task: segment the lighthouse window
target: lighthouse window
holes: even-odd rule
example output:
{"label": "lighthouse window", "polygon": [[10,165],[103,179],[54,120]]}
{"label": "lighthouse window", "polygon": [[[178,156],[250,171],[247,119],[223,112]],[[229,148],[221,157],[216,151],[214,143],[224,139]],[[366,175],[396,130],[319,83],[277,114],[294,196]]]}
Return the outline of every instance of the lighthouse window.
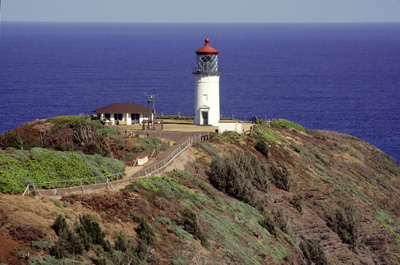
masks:
{"label": "lighthouse window", "polygon": [[208,101],[208,95],[207,94],[203,94],[203,99],[204,101]]}
{"label": "lighthouse window", "polygon": [[209,56],[204,56],[204,58],[203,56],[201,60],[204,62],[210,62],[211,61],[211,57]]}

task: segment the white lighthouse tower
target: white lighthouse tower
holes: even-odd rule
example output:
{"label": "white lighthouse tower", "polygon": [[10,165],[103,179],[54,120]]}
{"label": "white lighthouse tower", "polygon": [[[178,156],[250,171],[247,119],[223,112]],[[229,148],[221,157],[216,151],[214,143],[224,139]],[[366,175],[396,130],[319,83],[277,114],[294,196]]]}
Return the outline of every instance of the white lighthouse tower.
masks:
{"label": "white lighthouse tower", "polygon": [[213,48],[209,44],[209,40],[208,37],[205,41],[205,46],[196,51],[197,57],[197,62],[193,73],[195,77],[195,109],[194,124],[199,125],[207,125],[218,126],[220,117],[219,88],[219,78],[221,73],[218,70],[218,55],[219,51]]}

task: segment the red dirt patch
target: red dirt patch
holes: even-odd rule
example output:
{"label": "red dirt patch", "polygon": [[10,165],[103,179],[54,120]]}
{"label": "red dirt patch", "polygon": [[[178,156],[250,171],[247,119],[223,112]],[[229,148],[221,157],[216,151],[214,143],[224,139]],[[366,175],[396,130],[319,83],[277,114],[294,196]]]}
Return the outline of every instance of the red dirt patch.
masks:
{"label": "red dirt patch", "polygon": [[26,242],[19,242],[12,239],[11,236],[7,235],[3,235],[3,231],[0,231],[0,263],[4,263],[10,265],[16,265],[25,264],[28,262],[24,259],[21,259],[16,256],[18,254],[16,250],[21,249],[19,252],[23,255],[25,255],[32,251],[30,248],[30,243]]}

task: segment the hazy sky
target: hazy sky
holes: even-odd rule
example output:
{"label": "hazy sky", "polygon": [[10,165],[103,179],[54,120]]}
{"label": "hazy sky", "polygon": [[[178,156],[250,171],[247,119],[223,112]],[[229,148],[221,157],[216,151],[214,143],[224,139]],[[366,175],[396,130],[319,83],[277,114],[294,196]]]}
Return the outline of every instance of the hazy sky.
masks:
{"label": "hazy sky", "polygon": [[1,0],[1,21],[62,21],[107,22],[400,22],[400,0],[195,0],[58,0]]}

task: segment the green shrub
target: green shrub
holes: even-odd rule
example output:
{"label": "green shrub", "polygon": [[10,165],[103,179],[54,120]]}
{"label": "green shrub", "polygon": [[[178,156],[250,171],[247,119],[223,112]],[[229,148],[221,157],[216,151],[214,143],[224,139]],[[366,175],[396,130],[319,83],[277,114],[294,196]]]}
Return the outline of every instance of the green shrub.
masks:
{"label": "green shrub", "polygon": [[302,251],[307,262],[307,264],[324,265],[328,265],[329,263],[327,258],[322,248],[318,243],[317,241],[313,239],[314,240],[303,240],[300,244],[300,248]]}
{"label": "green shrub", "polygon": [[143,218],[140,222],[138,227],[135,230],[138,235],[139,239],[147,246],[154,246],[156,241],[155,231],[154,230],[149,224],[145,218]]}
{"label": "green shrub", "polygon": [[259,221],[259,224],[264,228],[269,231],[269,233],[276,237],[277,236],[277,232],[275,226],[275,224],[269,216],[265,214],[263,219]]}
{"label": "green shrub", "polygon": [[189,261],[185,258],[181,256],[181,255],[177,253],[174,253],[170,256],[169,261],[169,265],[188,265],[189,263]]}
{"label": "green shrub", "polygon": [[80,226],[77,226],[75,230],[77,234],[80,238],[81,239],[86,250],[89,250],[90,246],[90,244],[98,245],[102,246],[104,250],[108,251],[110,248],[110,242],[105,240],[105,234],[101,229],[98,222],[95,220],[93,216],[86,214],[85,215],[79,216]]}
{"label": "green shrub", "polygon": [[202,245],[207,247],[209,244],[207,239],[205,233],[201,230],[197,220],[198,218],[194,212],[189,209],[185,209],[182,213],[182,219],[176,221],[178,225],[183,226],[186,231],[191,234],[196,238],[200,240]]}
{"label": "green shrub", "polygon": [[126,235],[121,231],[117,238],[115,242],[114,249],[120,251],[125,252],[129,250],[130,252],[133,248],[132,243],[130,240],[127,240]]}
{"label": "green shrub", "polygon": [[261,161],[254,156],[247,152],[245,154],[241,154],[235,155],[233,160],[235,164],[244,175],[245,178],[250,180],[253,186],[258,189],[264,192],[267,192],[270,184],[268,170]]}
{"label": "green shrub", "polygon": [[59,238],[51,248],[50,251],[51,255],[55,256],[58,259],[68,258],[71,254],[74,255],[80,254],[83,252],[84,246],[81,238],[76,235],[69,227],[64,217],[60,215],[58,215],[57,219],[51,227],[54,229]]}
{"label": "green shrub", "polygon": [[[80,185],[80,181],[73,181],[79,179],[84,178],[88,179],[94,176],[101,176],[114,174],[124,172],[125,168],[125,163],[115,159],[102,157],[99,155],[88,156],[81,153],[71,152],[62,152],[39,148],[32,148],[28,154],[27,158],[23,158],[19,150],[15,156],[13,151],[9,154],[0,156],[0,192],[5,193],[22,193],[25,189],[26,185],[36,183],[37,188],[60,188],[65,186],[73,186]],[[94,183],[94,180],[87,180],[84,184]],[[51,182],[50,187],[48,184],[40,185],[38,183]]]}
{"label": "green shrub", "polygon": [[255,137],[263,140],[270,143],[275,143],[279,141],[284,141],[284,139],[278,132],[274,131],[271,127],[266,124],[260,124],[254,126],[253,135]]}
{"label": "green shrub", "polygon": [[131,158],[136,156],[136,153],[134,152],[130,152],[126,154],[125,154],[123,158],[124,161],[126,161],[130,159]]}
{"label": "green shrub", "polygon": [[119,135],[120,133],[120,132],[114,129],[109,128],[105,127],[103,128],[101,128],[97,130],[97,133],[105,136],[112,136]]}
{"label": "green shrub", "polygon": [[162,224],[164,225],[169,224],[171,224],[171,220],[169,218],[165,217],[159,217],[161,218],[157,218],[157,221]]}
{"label": "green shrub", "polygon": [[276,226],[277,227],[283,232],[287,234],[289,232],[288,227],[288,219],[286,215],[284,214],[282,209],[280,208],[276,209],[274,209],[271,213],[273,216],[273,220]]}
{"label": "green shrub", "polygon": [[56,233],[59,237],[61,231],[64,230],[69,229],[69,227],[65,219],[62,215],[58,215],[55,221],[51,227]]}
{"label": "green shrub", "polygon": [[267,144],[263,139],[259,139],[256,144],[255,149],[259,152],[266,158],[268,158],[270,150]]}
{"label": "green shrub", "polygon": [[31,243],[31,247],[36,249],[43,250],[47,249],[51,246],[50,245],[48,241],[32,241]]}
{"label": "green shrub", "polygon": [[304,196],[301,194],[298,194],[294,195],[290,201],[289,201],[291,205],[295,208],[301,213],[302,213],[302,209],[304,202]]}
{"label": "green shrub", "polygon": [[52,117],[45,120],[55,125],[55,127],[59,130],[63,128],[75,128],[79,126],[81,124],[80,123],[89,121],[90,117],[89,115],[84,116],[71,115],[67,116],[60,116]]}
{"label": "green shrub", "polygon": [[326,221],[328,226],[339,235],[343,242],[351,245],[353,249],[357,248],[361,244],[362,228],[361,221],[362,223],[362,217],[360,212],[356,206],[345,200],[339,201],[339,207],[333,210],[331,208],[327,208],[325,212]]}
{"label": "green shrub", "polygon": [[245,178],[245,175],[235,163],[228,157],[222,158],[218,157],[214,157],[210,165],[210,176],[209,176],[211,184],[221,191],[222,191],[240,200],[252,205],[255,205],[255,191],[251,182],[248,178]]}
{"label": "green shrub", "polygon": [[197,142],[196,145],[197,146],[199,147],[208,153],[209,155],[214,156],[218,154],[219,153],[217,149],[209,142],[208,141],[204,141],[202,142]]}
{"label": "green shrub", "polygon": [[303,132],[308,133],[310,130],[296,123],[289,121],[285,119],[278,119],[271,122],[270,125],[275,128],[276,128],[295,129]]}
{"label": "green shrub", "polygon": [[282,163],[279,163],[279,167],[274,164],[271,165],[270,169],[272,177],[272,181],[275,186],[286,191],[289,191],[290,189],[291,184],[289,174],[288,168]]}
{"label": "green shrub", "polygon": [[210,171],[209,178],[212,185],[218,189],[230,195],[255,207],[258,207],[259,202],[255,193],[255,188],[265,192],[267,192],[269,185],[268,171],[260,161],[249,153],[243,154],[238,154],[232,159],[228,157],[220,158],[222,157],[214,157],[210,165]]}
{"label": "green shrub", "polygon": [[211,139],[214,140],[227,143],[233,143],[237,141],[238,140],[242,140],[246,139],[246,136],[244,134],[240,134],[236,132],[230,131],[226,131],[221,134],[213,134]]}
{"label": "green shrub", "polygon": [[190,240],[192,236],[185,230],[183,226],[178,225],[174,223],[172,225],[167,228],[167,231],[171,233],[174,233],[178,238],[183,239]]}
{"label": "green shrub", "polygon": [[134,252],[136,257],[140,260],[144,260],[147,256],[147,250],[149,246],[154,246],[156,242],[156,237],[154,229],[152,228],[144,217],[143,215],[138,215],[142,217],[138,217],[135,221],[137,220],[139,223],[138,227],[135,230],[138,236],[139,240],[135,248]]}
{"label": "green shrub", "polygon": [[257,119],[255,122],[255,124],[259,125],[263,125],[266,124],[266,121],[262,119]]}

